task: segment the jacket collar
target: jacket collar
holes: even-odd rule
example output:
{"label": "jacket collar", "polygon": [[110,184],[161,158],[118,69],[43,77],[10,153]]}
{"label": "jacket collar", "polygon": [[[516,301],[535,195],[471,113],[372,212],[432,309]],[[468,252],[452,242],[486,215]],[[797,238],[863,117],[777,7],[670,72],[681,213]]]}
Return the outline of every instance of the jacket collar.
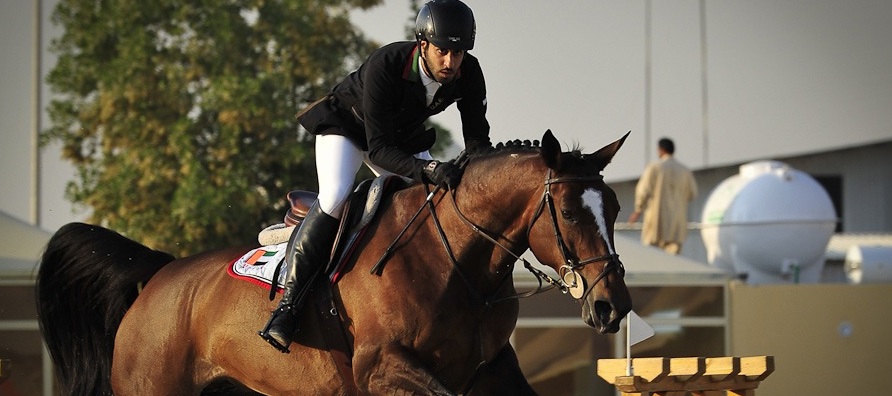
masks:
{"label": "jacket collar", "polygon": [[413,82],[421,82],[420,74],[421,70],[419,70],[420,47],[416,44],[414,47],[406,65],[405,65],[403,77],[406,80]]}

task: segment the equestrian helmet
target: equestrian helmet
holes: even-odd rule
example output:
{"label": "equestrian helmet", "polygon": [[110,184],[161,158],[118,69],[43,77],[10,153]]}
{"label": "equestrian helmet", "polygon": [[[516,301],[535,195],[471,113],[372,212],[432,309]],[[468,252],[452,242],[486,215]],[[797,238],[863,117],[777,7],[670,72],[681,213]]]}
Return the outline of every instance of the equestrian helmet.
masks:
{"label": "equestrian helmet", "polygon": [[432,0],[425,4],[420,10],[416,19],[415,32],[416,39],[419,43],[423,40],[431,42],[437,47],[442,49],[467,51],[473,49],[476,32],[475,20],[471,9],[465,4],[458,0]]}

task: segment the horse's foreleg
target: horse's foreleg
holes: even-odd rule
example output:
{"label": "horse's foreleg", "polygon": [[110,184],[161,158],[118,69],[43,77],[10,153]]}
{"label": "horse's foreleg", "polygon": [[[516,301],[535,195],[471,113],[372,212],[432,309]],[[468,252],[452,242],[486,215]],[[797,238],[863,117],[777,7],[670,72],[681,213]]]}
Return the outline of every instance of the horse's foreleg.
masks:
{"label": "horse's foreleg", "polygon": [[493,361],[490,362],[479,369],[475,382],[472,385],[469,395],[535,395],[536,393],[528,383],[520,368],[516,354],[513,348],[510,344],[506,344]]}
{"label": "horse's foreleg", "polygon": [[397,345],[388,345],[379,349],[365,353],[358,349],[354,357],[354,371],[357,385],[361,392],[370,394],[405,395],[454,395],[455,393],[447,388],[438,380],[406,349]]}

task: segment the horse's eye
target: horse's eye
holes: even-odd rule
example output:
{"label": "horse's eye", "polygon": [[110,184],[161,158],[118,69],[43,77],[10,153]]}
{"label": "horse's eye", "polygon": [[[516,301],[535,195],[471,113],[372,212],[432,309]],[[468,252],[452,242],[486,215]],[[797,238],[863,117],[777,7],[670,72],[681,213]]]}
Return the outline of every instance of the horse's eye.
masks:
{"label": "horse's eye", "polygon": [[574,223],[578,222],[577,221],[574,216],[572,211],[564,209],[565,210],[561,210],[561,214],[564,219]]}

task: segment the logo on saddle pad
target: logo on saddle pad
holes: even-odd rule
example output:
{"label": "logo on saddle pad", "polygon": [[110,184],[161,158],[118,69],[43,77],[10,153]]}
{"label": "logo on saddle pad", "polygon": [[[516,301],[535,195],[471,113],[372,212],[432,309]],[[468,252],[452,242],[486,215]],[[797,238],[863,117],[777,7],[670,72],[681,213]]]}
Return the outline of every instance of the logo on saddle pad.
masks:
{"label": "logo on saddle pad", "polygon": [[272,278],[276,272],[276,267],[282,262],[282,267],[278,272],[276,283],[277,288],[283,287],[287,272],[287,264],[283,262],[287,249],[287,242],[278,244],[260,247],[249,251],[234,261],[228,268],[228,273],[235,278],[245,280],[270,289],[272,282]]}

